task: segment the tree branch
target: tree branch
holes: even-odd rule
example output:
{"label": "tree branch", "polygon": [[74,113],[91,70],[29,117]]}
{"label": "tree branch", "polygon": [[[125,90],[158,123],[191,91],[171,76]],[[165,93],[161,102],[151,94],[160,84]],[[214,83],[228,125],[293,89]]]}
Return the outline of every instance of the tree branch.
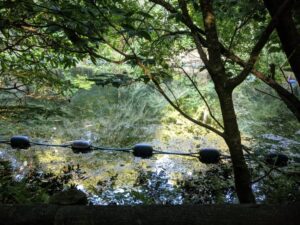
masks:
{"label": "tree branch", "polygon": [[219,73],[224,74],[225,72],[225,68],[224,68],[221,56],[221,50],[218,37],[215,18],[212,7],[212,1],[210,0],[200,0],[203,19],[205,29],[206,39],[208,49],[209,59],[209,66],[211,71],[209,71],[212,76],[217,76]]}
{"label": "tree branch", "polygon": [[[234,44],[234,40],[238,32],[239,31],[243,28],[252,17],[255,11],[255,9],[254,9],[248,14],[250,15],[247,15],[241,23],[237,25],[234,31],[232,36],[231,37],[228,48],[229,51],[231,51],[231,48],[232,50]],[[228,58],[226,58],[224,62],[224,66],[226,63]]]}
{"label": "tree branch", "polygon": [[264,91],[257,88],[255,88],[255,90],[262,93],[272,97],[276,99],[277,99],[281,100],[282,99],[278,97]]}
{"label": "tree branch", "polygon": [[170,92],[173,97],[175,101],[176,106],[179,108],[180,108],[180,105],[177,98],[175,94],[168,84],[165,82],[164,83],[164,84],[167,88],[169,92]]}
{"label": "tree branch", "polygon": [[279,68],[286,82],[289,86],[291,93],[294,94],[293,88],[291,84],[285,74],[281,66]]}
{"label": "tree branch", "polygon": [[258,57],[261,51],[265,45],[268,41],[270,36],[274,30],[275,29],[278,18],[284,11],[287,7],[290,0],[286,0],[280,7],[278,11],[274,17],[271,20],[252,50],[249,58],[240,74],[233,78],[228,81],[228,86],[232,88],[234,88],[244,81],[253,68],[258,59]]}
{"label": "tree branch", "polygon": [[171,13],[176,14],[178,13],[177,9],[174,7],[169,3],[163,0],[150,0],[150,2],[152,2],[161,6]]}
{"label": "tree branch", "polygon": [[216,119],[212,112],[211,108],[208,103],[206,99],[200,91],[196,84],[190,76],[183,67],[179,67],[188,78],[199,95],[204,102],[209,112],[209,114],[216,123],[223,129],[224,129],[223,125]]}
{"label": "tree branch", "polygon": [[220,131],[217,129],[209,125],[195,119],[190,116],[186,113],[171,100],[164,91],[161,87],[159,83],[151,74],[149,68],[148,68],[139,60],[137,60],[137,64],[144,70],[144,74],[150,78],[153,83],[154,83],[157,89],[169,103],[170,105],[184,117],[190,121],[213,132],[220,136],[224,138],[224,134]]}
{"label": "tree branch", "polygon": [[163,0],[150,0],[150,1],[159,5],[163,7],[164,9],[173,14],[177,14],[179,17],[182,23],[186,25],[191,31],[192,36],[194,40],[199,54],[203,62],[207,67],[208,65],[208,60],[206,54],[203,49],[201,45],[206,46],[206,40],[200,35],[199,34],[205,35],[205,32],[196,26],[193,22],[188,13],[187,7],[185,2],[180,0],[178,1],[181,1],[181,9],[183,14],[177,11],[178,10],[169,3]]}
{"label": "tree branch", "polygon": [[[182,17],[181,15],[182,21],[191,31],[191,33],[196,45],[196,47],[201,59],[209,71],[211,72],[209,61],[205,52],[204,51],[202,46],[203,40],[202,40],[203,38],[198,34],[199,30],[195,24],[193,22],[190,16],[188,11],[186,2],[183,0],[178,0],[178,2],[182,12]],[[202,33],[205,34],[205,32]]]}

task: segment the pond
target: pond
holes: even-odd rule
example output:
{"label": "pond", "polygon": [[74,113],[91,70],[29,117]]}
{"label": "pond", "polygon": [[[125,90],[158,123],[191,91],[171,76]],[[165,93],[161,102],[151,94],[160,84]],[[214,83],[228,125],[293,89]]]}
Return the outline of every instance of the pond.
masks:
{"label": "pond", "polygon": [[[196,158],[183,156],[163,155],[156,155],[148,159],[136,158],[131,153],[111,151],[96,151],[86,154],[74,154],[70,148],[34,146],[26,150],[17,150],[1,144],[0,156],[2,160],[8,160],[11,164],[14,179],[21,182],[22,180],[38,186],[48,185],[49,181],[58,182],[56,189],[47,192],[47,194],[73,186],[85,192],[91,204],[99,205],[168,204],[237,202],[233,189],[233,179],[229,160],[225,160],[219,165],[204,165]],[[170,107],[159,94],[155,93],[149,86],[133,85],[128,87],[116,88],[108,86],[104,87],[93,86],[90,90],[81,90],[68,101],[61,101],[60,106],[60,113],[50,115],[38,114],[26,114],[17,119],[2,120],[1,125],[2,140],[14,135],[26,135],[36,142],[59,144],[81,139],[91,141],[94,146],[125,147],[130,147],[138,143],[144,143],[151,144],[155,149],[176,152],[196,152],[201,148],[211,147],[219,149],[225,154],[229,154],[225,144],[218,136],[199,127],[186,120]],[[264,121],[270,115],[262,115],[257,111],[260,106],[261,102],[252,102],[258,96],[236,95],[237,113],[240,119],[240,126],[243,133],[243,143],[254,148],[253,153],[258,154],[257,158],[262,157],[262,153],[269,151],[284,151],[298,159],[300,143],[300,126],[292,119],[287,120],[281,116],[290,116],[286,110],[268,121]],[[32,102],[28,99],[27,104],[39,104],[45,107],[52,107],[41,100]],[[264,200],[264,194],[261,190],[259,185],[256,185],[257,198]],[[186,95],[186,89],[178,90],[178,94]],[[203,114],[195,115],[204,120]]]}

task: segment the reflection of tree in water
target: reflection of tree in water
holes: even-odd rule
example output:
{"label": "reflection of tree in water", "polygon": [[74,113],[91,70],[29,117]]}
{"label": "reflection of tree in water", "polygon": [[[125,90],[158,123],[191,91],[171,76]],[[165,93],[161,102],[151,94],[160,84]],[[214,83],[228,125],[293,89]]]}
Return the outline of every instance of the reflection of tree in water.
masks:
{"label": "reflection of tree in water", "polygon": [[137,178],[136,183],[135,185],[139,187],[139,189],[146,197],[149,203],[158,204],[181,204],[182,202],[182,197],[177,187],[175,187],[169,183],[169,178],[164,169],[161,170],[157,172],[147,171],[149,172],[141,171],[140,171],[139,175]]}
{"label": "reflection of tree in water", "polygon": [[[182,195],[185,203],[200,204],[233,203],[237,203],[237,198],[235,194],[233,176],[232,170],[229,163],[223,163],[215,166],[213,166],[206,171],[200,171],[197,175],[196,173],[192,176],[187,177],[179,183],[180,188],[182,191]],[[255,162],[251,162],[249,166],[251,168],[252,180],[252,186],[257,202],[262,203],[273,203],[296,202],[300,200],[299,175],[299,170],[297,170],[297,166],[290,166],[282,168],[273,168],[263,164],[258,164]],[[272,172],[269,172],[272,168]]]}
{"label": "reflection of tree in water", "polygon": [[36,167],[32,168],[26,173],[22,179],[18,180],[17,181],[16,176],[10,162],[2,160],[0,163],[1,186],[0,187],[0,203],[21,203],[44,202],[48,202],[49,196],[50,196],[67,188],[74,188],[77,186],[72,183],[73,179],[83,179],[83,173],[79,165],[76,166],[72,165],[68,165],[63,167],[60,174],[56,175],[50,172],[46,173],[43,172]]}
{"label": "reflection of tree in water", "polygon": [[146,171],[141,168],[138,169],[139,174],[137,177],[133,187],[116,187],[115,182],[118,176],[117,174],[112,176],[107,180],[98,182],[96,189],[94,189],[96,195],[90,199],[92,203],[97,204],[101,204],[108,205],[112,204],[121,205],[149,204],[182,204],[182,199],[181,194],[177,188],[172,186],[169,182],[169,178],[163,169],[160,172]]}
{"label": "reflection of tree in water", "polygon": [[[156,171],[151,171],[141,168],[137,168],[138,174],[133,186],[126,186],[126,184],[118,185],[119,173],[114,173],[108,178],[103,180],[99,180],[95,187],[90,187],[85,191],[89,197],[90,204],[105,205],[165,204],[169,205],[180,204],[205,204],[228,203],[237,203],[237,200],[234,189],[232,170],[229,163],[222,162],[218,165],[212,165],[205,171],[196,172],[191,175],[182,176],[181,180],[177,180],[175,185],[170,183],[170,177],[164,168]],[[69,188],[80,188],[81,185],[77,187],[74,183],[82,182],[86,178],[82,170],[80,165],[69,164],[63,167],[58,175],[51,173],[44,173],[36,167],[31,168],[23,174],[22,179],[16,179],[17,175],[9,162],[2,160],[0,163],[1,184],[0,189],[0,203],[19,203],[48,202],[50,196]],[[258,202],[266,203],[291,202],[299,201],[300,195],[297,167],[289,167],[284,173],[280,173],[276,170],[267,177],[252,185]],[[263,172],[260,166],[253,164],[251,169],[253,178],[261,177]]]}
{"label": "reflection of tree in water", "polygon": [[227,163],[222,163],[222,164],[211,166],[207,171],[201,171],[197,174],[190,176],[184,177],[186,178],[178,183],[181,187],[184,200],[185,203],[200,204],[230,203],[236,202],[236,197],[234,193],[233,184],[233,175],[231,166]]}
{"label": "reflection of tree in water", "polygon": [[[163,150],[175,148],[182,149],[192,149],[208,145],[214,145],[215,138],[206,139],[203,133],[181,120],[170,110],[162,111],[166,105],[153,94],[150,89],[136,85],[129,87],[116,89],[109,85],[102,88],[95,87],[88,91],[81,90],[66,107],[71,117],[54,118],[45,122],[41,113],[37,114],[44,120],[27,120],[16,125],[5,123],[0,124],[3,130],[10,130],[11,134],[20,133],[27,133],[33,137],[40,137],[47,141],[51,139],[59,143],[80,138],[92,140],[95,145],[104,145],[116,147],[127,146],[145,141],[151,142]],[[178,156],[162,162],[163,168],[170,167],[172,161],[172,168],[161,172],[145,171],[133,165],[131,169],[140,173],[133,188],[125,185],[118,186],[123,177],[130,176],[135,180],[135,173],[124,175],[122,168],[117,169],[119,164],[133,164],[129,155],[120,153],[99,152],[83,155],[75,155],[70,151],[43,149],[37,148],[40,150],[31,149],[24,151],[8,151],[12,156],[21,162],[29,161],[25,172],[36,165],[40,165],[53,171],[59,170],[67,162],[79,163],[88,174],[89,179],[76,182],[95,195],[90,197],[91,202],[98,204],[172,204],[191,203],[196,204],[230,202],[234,202],[233,187],[231,176],[227,179],[222,177],[226,166],[216,167],[210,167],[206,172],[195,172],[193,176],[187,176],[174,187],[170,182],[169,173],[182,173],[180,167],[187,167],[192,170],[197,171],[198,161],[192,164],[190,160],[183,162]],[[265,110],[261,112],[258,110],[263,104],[266,109],[268,98],[258,100],[252,92],[239,93],[238,98],[243,108],[239,112],[244,118],[240,123],[254,134],[257,151],[261,154],[270,150],[270,146],[274,150],[290,154],[297,153],[299,144],[294,141],[299,133],[296,125],[289,116],[275,117],[271,119],[264,114]],[[289,195],[288,200],[294,201],[297,190],[294,184],[285,184],[285,179],[265,179],[255,187],[256,196],[261,196],[268,201],[276,198],[281,199]],[[39,187],[40,183],[46,188],[50,185],[50,190],[55,190],[56,179],[37,172],[29,182],[31,186],[37,185],[35,190],[44,193]],[[106,169],[112,173],[111,177],[98,183],[95,191],[90,185],[96,184]],[[284,115],[277,112],[284,107],[276,107],[272,104],[269,111],[274,115]],[[261,169],[254,167],[253,178],[259,177]],[[19,200],[24,202],[37,201],[29,195],[27,199]],[[266,121],[262,127],[262,122],[253,123],[253,116],[261,119],[257,121]],[[249,107],[250,103],[258,103],[254,108]],[[24,188],[24,196],[27,186],[23,182]],[[22,199],[21,193],[17,198]],[[36,181],[43,178],[43,182]],[[167,131],[162,133],[162,128]],[[57,185],[59,191],[61,186]],[[116,169],[120,172],[116,174]]]}

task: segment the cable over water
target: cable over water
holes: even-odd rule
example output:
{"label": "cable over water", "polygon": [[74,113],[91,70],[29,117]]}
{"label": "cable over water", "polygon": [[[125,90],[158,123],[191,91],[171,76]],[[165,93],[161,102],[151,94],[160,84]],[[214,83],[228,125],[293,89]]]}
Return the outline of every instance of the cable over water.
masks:
{"label": "cable over water", "polygon": [[41,146],[52,147],[63,147],[61,148],[67,147],[71,147],[71,144],[52,144],[46,143],[34,142],[30,142],[30,144],[35,145]]}
{"label": "cable over water", "polygon": [[132,146],[131,148],[118,148],[106,147],[92,146],[91,145],[92,149],[96,150],[111,151],[115,151],[130,152],[132,150]]}
{"label": "cable over water", "polygon": [[[199,152],[197,153],[191,153],[175,152],[168,152],[159,150],[155,150],[154,148],[153,153],[155,154],[159,154],[174,155],[185,156],[194,157],[198,158],[199,157]],[[198,156],[196,156],[197,154]]]}
{"label": "cable over water", "polygon": [[[231,159],[230,155],[221,154],[220,150],[213,148],[203,148],[198,150],[198,152],[192,152],[188,153],[184,152],[168,151],[163,151],[154,149],[152,145],[143,143],[137,144],[132,147],[120,148],[97,146],[92,145],[90,141],[86,140],[77,140],[69,142],[65,144],[60,144],[44,143],[40,142],[30,141],[29,137],[25,136],[14,136],[7,140],[0,140],[0,144],[6,144],[11,145],[12,148],[17,149],[27,149],[34,145],[40,146],[51,147],[71,148],[75,154],[82,153],[89,153],[94,150],[109,151],[117,151],[131,153],[136,157],[145,158],[149,158],[156,154],[175,155],[181,156],[185,156],[197,158],[203,163],[208,164],[214,164],[219,163],[220,160],[224,160]],[[265,163],[274,166],[278,167],[282,167],[287,166],[290,159],[288,156],[282,153],[268,153],[265,157]],[[244,157],[250,161],[253,157],[251,153],[243,145],[243,149],[248,153]]]}

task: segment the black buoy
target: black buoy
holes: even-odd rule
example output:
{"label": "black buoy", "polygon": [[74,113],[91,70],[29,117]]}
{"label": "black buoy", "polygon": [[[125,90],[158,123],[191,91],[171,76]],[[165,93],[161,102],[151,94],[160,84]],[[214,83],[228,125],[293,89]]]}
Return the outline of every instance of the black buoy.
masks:
{"label": "black buoy", "polygon": [[112,86],[118,88],[122,85],[122,80],[118,78],[119,79],[113,79],[111,82]]}
{"label": "black buoy", "polygon": [[220,154],[219,150],[211,148],[207,148],[203,149],[200,149],[199,155],[200,153],[199,159],[202,163],[209,164],[214,164],[219,163],[221,154]]}
{"label": "black buoy", "polygon": [[28,149],[31,145],[30,146],[30,141],[28,136],[13,136],[10,140],[11,147],[15,149]]}
{"label": "black buoy", "polygon": [[82,140],[76,140],[72,142],[71,147],[73,151],[75,154],[82,153],[88,153],[92,151],[91,145],[90,141]]}
{"label": "black buoy", "polygon": [[288,157],[288,156],[282,153],[268,153],[265,158],[265,162],[270,165],[274,166],[281,167],[287,166],[289,158]]}
{"label": "black buoy", "polygon": [[137,157],[146,158],[150,158],[153,154],[153,147],[151,145],[147,144],[136,144],[133,148],[133,155]]}

